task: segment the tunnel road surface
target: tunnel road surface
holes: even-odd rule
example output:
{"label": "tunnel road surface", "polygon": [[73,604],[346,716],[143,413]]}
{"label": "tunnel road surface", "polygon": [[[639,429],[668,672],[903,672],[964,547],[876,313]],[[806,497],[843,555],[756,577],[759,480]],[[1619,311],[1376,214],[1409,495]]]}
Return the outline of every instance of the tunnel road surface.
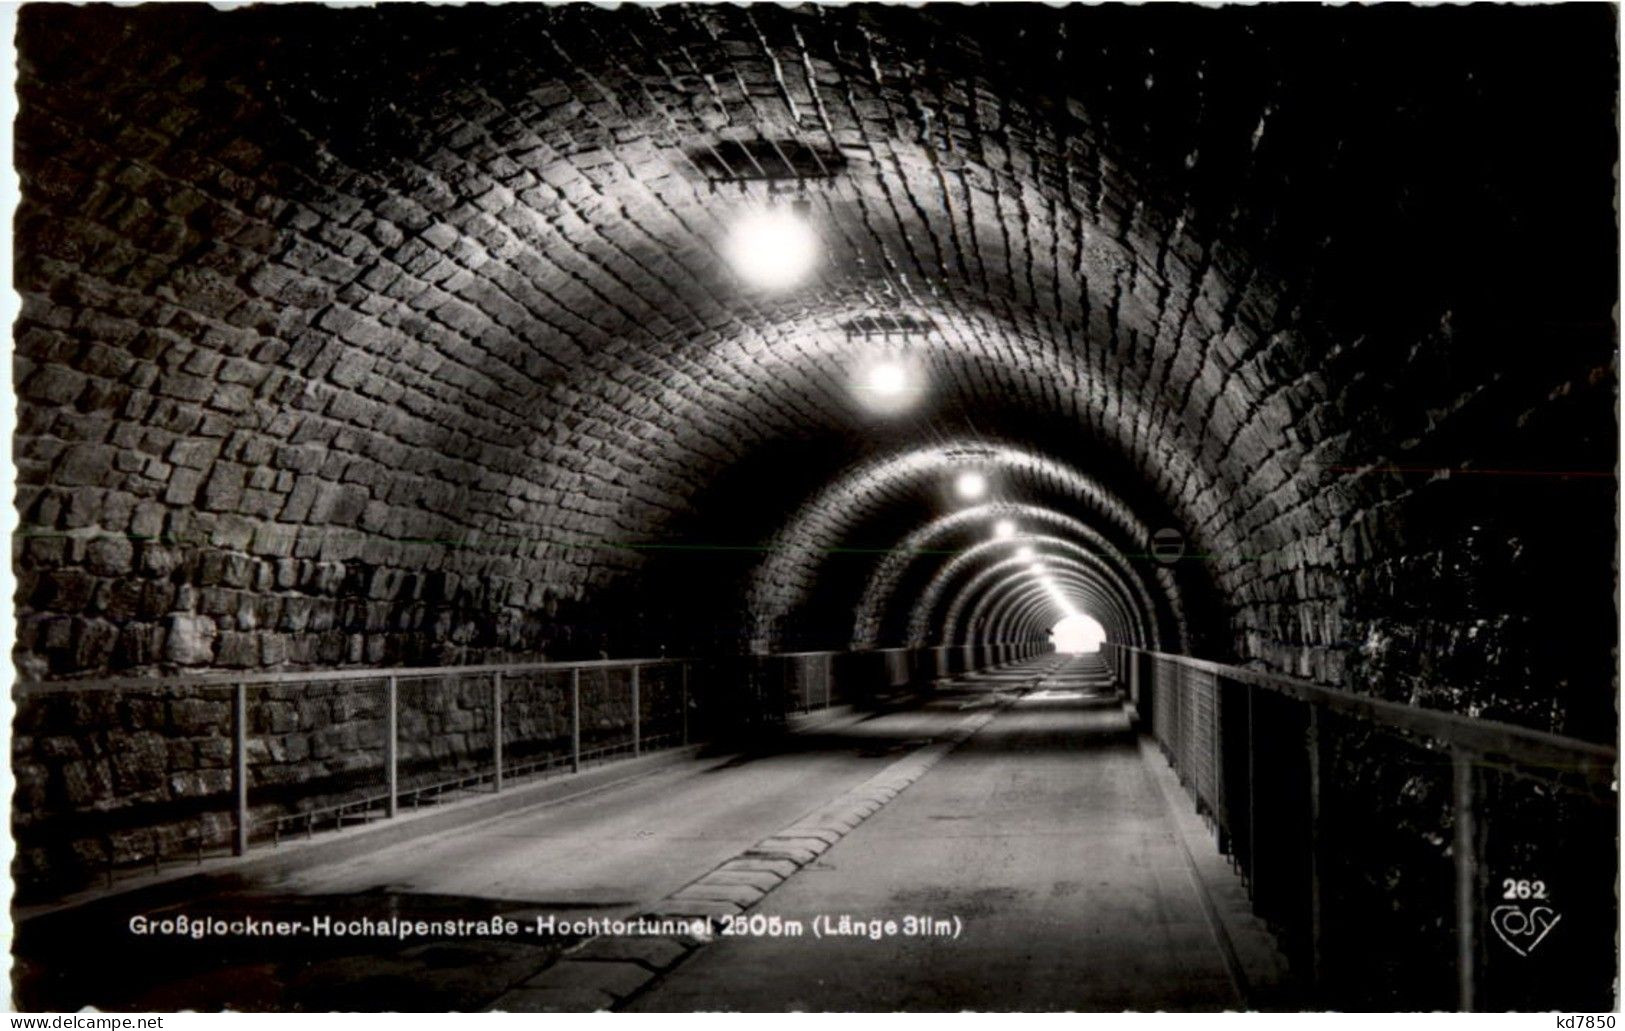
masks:
{"label": "tunnel road surface", "polygon": [[[919,706],[878,715],[831,719],[760,754],[687,761],[637,779],[347,861],[320,866],[172,907],[195,916],[481,919],[501,914],[526,926],[518,936],[445,938],[189,942],[97,936],[101,976],[19,980],[30,1006],[52,1009],[232,1009],[1035,1010],[1218,1009],[1243,1007],[1168,808],[1100,660],[1050,657],[956,678]],[[735,904],[693,901],[697,880],[735,901],[763,932],[694,942],[644,938],[544,939],[529,930],[537,917],[614,919],[689,907],[737,913]],[[813,921],[858,923],[920,921],[930,933],[815,937]],[[815,824],[826,827],[818,841],[796,836]],[[84,970],[84,963],[58,962],[38,969]]]}
{"label": "tunnel road surface", "polygon": [[963,927],[955,938],[931,933],[876,939],[867,936],[722,938],[705,946],[629,1003],[633,1010],[1025,1010],[1222,1009],[1242,1007],[1158,790],[1149,777],[1120,702],[1103,692],[1105,673],[1077,675],[1094,664],[1082,660],[1017,701],[897,798],[773,892],[753,911],[805,926],[827,916],[904,921],[912,915],[929,930],[945,920]]}

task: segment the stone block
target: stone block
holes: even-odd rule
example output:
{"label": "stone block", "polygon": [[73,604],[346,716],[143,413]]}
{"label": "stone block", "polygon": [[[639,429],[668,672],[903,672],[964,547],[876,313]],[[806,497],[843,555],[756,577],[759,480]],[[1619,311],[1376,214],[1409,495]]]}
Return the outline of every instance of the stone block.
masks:
{"label": "stone block", "polygon": [[133,567],[134,547],[129,538],[121,534],[108,534],[92,540],[87,548],[86,565],[90,572],[100,576],[120,576],[130,573]]}
{"label": "stone block", "polygon": [[217,461],[213,466],[203,489],[201,505],[205,510],[221,512],[236,510],[241,503],[248,468],[237,464]]}
{"label": "stone block", "polygon": [[114,791],[112,772],[106,760],[96,759],[68,761],[60,766],[58,775],[64,799],[73,807],[83,807],[112,798]]}
{"label": "stone block", "polygon": [[678,891],[671,898],[675,900],[718,901],[732,902],[743,907],[751,906],[763,896],[764,890],[751,885],[714,882],[705,878]]}
{"label": "stone block", "polygon": [[490,1007],[493,1011],[521,1013],[581,1012],[594,1012],[608,1010],[616,1001],[615,997],[604,991],[589,987],[566,987],[541,989],[521,988],[510,991],[498,998]]}
{"label": "stone block", "polygon": [[114,468],[114,461],[117,451],[112,447],[96,444],[76,444],[64,449],[58,459],[52,476],[53,482],[61,486],[93,486],[107,483],[118,476]]}
{"label": "stone block", "polygon": [[199,471],[181,468],[176,468],[171,473],[164,495],[164,500],[167,504],[190,506],[196,503],[199,489],[203,481],[203,474]]}
{"label": "stone block", "polygon": [[216,661],[219,665],[234,668],[247,668],[257,666],[259,659],[259,646],[255,633],[240,631],[224,631],[220,633],[216,649]]}
{"label": "stone block", "polygon": [[74,672],[98,670],[107,664],[118,642],[120,628],[107,621],[98,619],[74,620],[72,667]]}
{"label": "stone block", "polygon": [[129,794],[152,791],[164,785],[168,752],[166,743],[162,735],[153,732],[131,733],[116,732],[108,735],[114,790],[122,794]]}
{"label": "stone block", "polygon": [[214,656],[214,644],[217,633],[215,621],[207,616],[178,613],[170,616],[167,622],[165,644],[165,656],[168,661],[180,665],[202,665],[211,662]]}
{"label": "stone block", "polygon": [[689,953],[689,949],[675,939],[650,937],[610,937],[606,936],[593,939],[569,954],[573,960],[611,961],[637,963],[653,971],[668,970]]}
{"label": "stone block", "polygon": [[196,698],[183,698],[169,702],[169,723],[175,732],[184,736],[200,736],[218,733],[230,733],[232,716],[230,703],[223,697],[219,700]]}

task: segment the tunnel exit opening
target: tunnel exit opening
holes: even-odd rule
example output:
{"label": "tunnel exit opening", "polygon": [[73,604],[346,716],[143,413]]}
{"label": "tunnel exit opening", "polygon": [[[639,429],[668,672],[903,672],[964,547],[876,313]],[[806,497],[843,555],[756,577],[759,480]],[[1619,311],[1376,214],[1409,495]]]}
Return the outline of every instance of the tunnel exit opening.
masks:
{"label": "tunnel exit opening", "polygon": [[1060,654],[1086,654],[1098,652],[1106,636],[1104,628],[1099,621],[1086,614],[1074,614],[1064,617],[1050,629],[1050,638],[1056,652]]}

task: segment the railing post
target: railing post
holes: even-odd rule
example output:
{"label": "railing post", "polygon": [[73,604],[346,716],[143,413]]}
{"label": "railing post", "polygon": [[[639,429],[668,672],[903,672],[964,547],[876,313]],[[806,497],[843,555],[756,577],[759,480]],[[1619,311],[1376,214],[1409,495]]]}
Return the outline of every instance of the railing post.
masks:
{"label": "railing post", "polygon": [[1257,847],[1257,810],[1256,799],[1257,765],[1255,703],[1255,687],[1251,684],[1245,684],[1247,707],[1248,764],[1247,769],[1248,791],[1248,865],[1247,874],[1250,896],[1255,902],[1258,898],[1257,881],[1258,858]]}
{"label": "railing post", "polygon": [[397,816],[398,810],[398,679],[392,675],[388,678],[386,696],[386,723],[385,756],[387,775],[387,788],[386,817],[393,818]]}
{"label": "railing post", "polygon": [[1311,984],[1317,989],[1323,987],[1323,936],[1322,885],[1324,858],[1322,843],[1323,822],[1322,801],[1321,723],[1319,708],[1311,702],[1308,706],[1308,719],[1306,737],[1308,768],[1309,814],[1309,919]]}
{"label": "railing post", "polygon": [[247,684],[238,683],[233,686],[233,766],[234,822],[233,855],[244,856],[248,850],[249,830],[248,798],[247,709]]}
{"label": "railing post", "polygon": [[501,672],[494,672],[492,676],[492,740],[494,768],[493,791],[500,792],[503,787],[503,703],[502,692],[503,676]]}
{"label": "railing post", "polygon": [[1453,808],[1454,838],[1453,845],[1457,946],[1458,1009],[1464,1013],[1476,1010],[1476,956],[1477,856],[1476,771],[1470,755],[1463,748],[1453,747],[1451,751],[1453,774]]}
{"label": "railing post", "polygon": [[681,703],[681,742],[685,747],[689,741],[689,664],[685,659],[680,665]]}
{"label": "railing post", "polygon": [[1148,670],[1151,675],[1152,685],[1153,710],[1158,728],[1157,737],[1166,749],[1172,749],[1173,737],[1172,718],[1174,714],[1174,704],[1170,696],[1166,667],[1162,659],[1148,660]]}
{"label": "railing post", "polygon": [[581,740],[580,667],[571,668],[571,738],[572,772],[579,773],[581,769]]}
{"label": "railing post", "polygon": [[636,665],[632,665],[630,673],[631,717],[632,741],[632,753],[634,757],[640,755],[641,751],[640,675],[640,668]]}
{"label": "railing post", "polygon": [[1228,805],[1229,799],[1224,748],[1224,707],[1225,695],[1222,676],[1216,673],[1211,676],[1212,720],[1210,737],[1213,768],[1214,797],[1213,801],[1214,817],[1221,840],[1225,841],[1226,852],[1234,848],[1225,836],[1230,826]]}

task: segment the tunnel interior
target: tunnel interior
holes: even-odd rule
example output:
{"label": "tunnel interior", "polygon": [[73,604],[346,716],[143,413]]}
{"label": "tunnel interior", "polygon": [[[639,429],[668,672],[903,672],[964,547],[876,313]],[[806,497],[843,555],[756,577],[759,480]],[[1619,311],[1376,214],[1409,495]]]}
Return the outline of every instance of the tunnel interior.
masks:
{"label": "tunnel interior", "polygon": [[[105,8],[30,5],[19,12],[14,359],[17,671],[28,682],[669,656],[729,658],[1051,642],[1051,627],[1086,613],[1109,642],[1279,673],[1379,698],[1607,744],[1616,740],[1617,405],[1614,10],[1602,4],[1514,10],[1356,10],[923,7]],[[218,789],[202,757],[183,792],[160,734],[131,715],[59,709],[14,734],[19,810],[109,806]],[[90,719],[115,728],[96,746],[74,741],[68,725]]]}
{"label": "tunnel interior", "polygon": [[[38,675],[894,645],[937,638],[945,629],[904,602],[988,527],[957,526],[878,585],[877,558],[955,506],[946,482],[959,467],[986,470],[996,503],[1044,507],[1074,518],[1115,571],[1078,568],[1076,591],[1119,592],[1137,627],[1123,638],[1352,684],[1389,697],[1469,704],[1552,729],[1606,737],[1612,706],[1601,679],[1613,620],[1583,599],[1605,596],[1610,548],[1614,399],[1607,121],[1590,63],[1557,46],[1520,51],[1517,75],[1496,61],[1513,22],[1475,16],[1471,48],[1446,17],[1408,17],[1399,43],[1387,14],[1316,19],[1212,10],[1163,21],[1129,13],[761,10],[393,12],[346,12],[69,12],[54,8],[21,17],[18,383],[18,663]],[[790,212],[815,240],[805,279],[777,289],[728,264],[738,219],[758,210]],[[1602,11],[1533,14],[1550,39],[1603,47]],[[864,399],[876,361],[907,369],[898,411]],[[1159,529],[1185,542],[1179,561],[1147,560]],[[880,604],[856,627],[845,616],[866,593]],[[500,35],[528,42],[501,54],[479,42]]]}

